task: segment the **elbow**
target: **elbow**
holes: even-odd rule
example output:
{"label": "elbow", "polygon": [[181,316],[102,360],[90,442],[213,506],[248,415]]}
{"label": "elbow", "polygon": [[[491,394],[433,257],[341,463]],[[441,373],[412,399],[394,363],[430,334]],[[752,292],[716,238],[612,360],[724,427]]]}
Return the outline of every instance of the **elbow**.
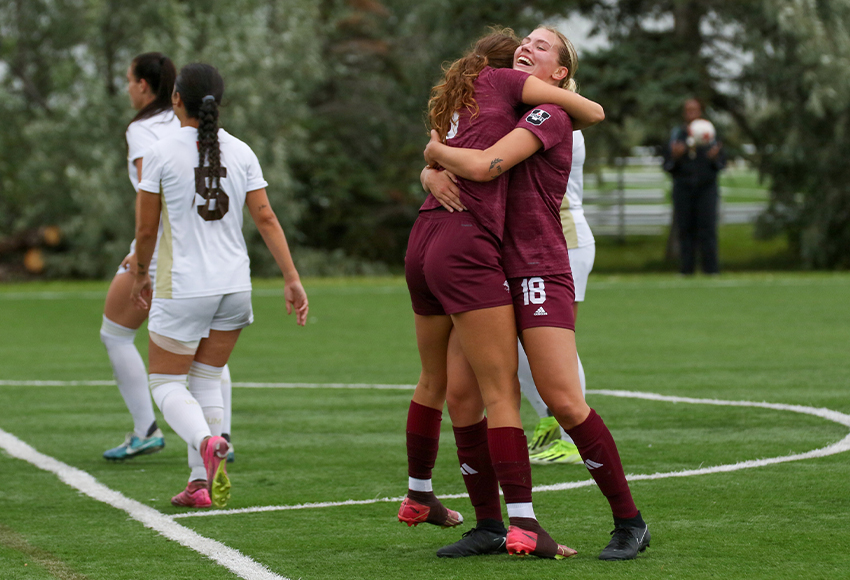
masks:
{"label": "elbow", "polygon": [[283,230],[274,212],[270,210],[268,211],[264,211],[259,215],[255,221],[257,227],[261,234],[274,230]]}
{"label": "elbow", "polygon": [[601,105],[597,105],[596,109],[592,117],[591,122],[593,124],[597,124],[605,120],[605,114],[604,109]]}
{"label": "elbow", "polygon": [[472,181],[479,182],[486,182],[496,178],[501,174],[501,170],[499,167],[495,167],[491,170],[487,170],[482,166],[472,171],[470,177]]}
{"label": "elbow", "polygon": [[142,244],[153,241],[155,243],[157,237],[158,231],[158,227],[153,227],[145,225],[141,225],[137,228],[135,237],[137,244]]}

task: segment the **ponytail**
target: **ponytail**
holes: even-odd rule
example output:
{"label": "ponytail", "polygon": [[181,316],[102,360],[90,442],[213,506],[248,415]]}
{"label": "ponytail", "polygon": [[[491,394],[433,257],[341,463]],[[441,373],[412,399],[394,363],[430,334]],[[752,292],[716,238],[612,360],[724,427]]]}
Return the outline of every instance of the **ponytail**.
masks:
{"label": "ponytail", "polygon": [[198,208],[199,214],[206,220],[220,219],[228,211],[226,194],[220,189],[220,179],[226,176],[226,169],[221,167],[221,155],[218,134],[219,109],[224,91],[224,81],[216,68],[206,64],[196,63],[183,66],[176,80],[175,91],[180,95],[188,117],[198,120],[198,146],[199,160],[196,172],[196,184],[199,179],[203,187],[198,189],[207,200],[217,199],[214,209],[210,209],[209,200],[206,206]]}
{"label": "ponytail", "polygon": [[202,100],[199,110],[198,119],[199,123],[198,132],[199,167],[204,167],[207,160],[209,164],[209,180],[208,189],[211,195],[220,191],[221,164],[220,159],[220,147],[218,137],[218,120],[219,116],[218,105],[213,95],[206,95]]}
{"label": "ponytail", "polygon": [[131,67],[131,72],[137,81],[145,80],[150,88],[154,95],[154,100],[138,111],[130,123],[152,117],[162,112],[172,110],[171,96],[175,85],[176,69],[171,59],[159,52],[151,52],[139,55],[132,60]]}

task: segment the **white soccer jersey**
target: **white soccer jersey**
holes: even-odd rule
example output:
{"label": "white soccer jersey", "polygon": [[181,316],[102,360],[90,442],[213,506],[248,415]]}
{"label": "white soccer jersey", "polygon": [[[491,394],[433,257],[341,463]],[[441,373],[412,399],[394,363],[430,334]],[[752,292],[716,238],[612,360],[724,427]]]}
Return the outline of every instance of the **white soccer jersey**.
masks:
{"label": "white soccer jersey", "polygon": [[154,143],[174,133],[180,129],[180,122],[172,110],[167,110],[147,118],[132,122],[128,127],[125,134],[128,148],[128,154],[127,159],[129,176],[135,192],[139,189],[138,174],[135,164],[136,160],[142,158],[149,147]]}
{"label": "white soccer jersey", "polygon": [[561,204],[560,213],[564,235],[569,249],[583,247],[595,244],[595,240],[585,217],[582,205],[583,197],[583,167],[586,157],[585,141],[581,131],[573,131],[573,149],[571,170],[566,193]]}
{"label": "white soccer jersey", "polygon": [[249,261],[246,245],[242,232],[243,212],[247,192],[267,187],[257,157],[246,144],[220,129],[221,165],[226,174],[220,179],[224,197],[206,200],[206,179],[195,179],[198,167],[197,128],[184,126],[177,133],[154,144],[145,155],[140,190],[162,194],[161,233],[159,244],[158,267],[153,298],[188,298],[229,294],[251,290]]}

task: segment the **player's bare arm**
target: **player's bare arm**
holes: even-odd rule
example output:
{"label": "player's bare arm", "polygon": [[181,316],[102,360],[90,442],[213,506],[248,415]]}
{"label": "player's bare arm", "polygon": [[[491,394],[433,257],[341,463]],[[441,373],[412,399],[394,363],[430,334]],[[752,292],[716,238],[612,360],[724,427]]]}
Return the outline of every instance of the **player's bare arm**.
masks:
{"label": "player's bare arm", "polygon": [[133,301],[137,308],[146,309],[150,307],[151,284],[149,272],[150,263],[155,249],[160,219],[161,205],[161,198],[159,194],[148,192],[140,189],[137,194],[136,205],[136,270],[135,279],[131,295]]}
{"label": "player's bare arm", "polygon": [[305,326],[309,308],[308,299],[293,261],[284,232],[276,216],[269,203],[266,190],[265,188],[248,192],[246,196],[246,205],[263,239],[281,271],[285,281],[284,296],[288,315],[295,311],[297,325]]}
{"label": "player's bare arm", "polygon": [[474,181],[483,182],[496,178],[533,154],[542,147],[542,142],[529,130],[522,128],[516,128],[486,150],[481,150],[449,147],[439,142],[438,135],[433,130],[431,140],[426,148],[425,155],[426,161],[437,163],[461,177]]}
{"label": "player's bare arm", "polygon": [[605,117],[604,109],[601,105],[582,96],[575,92],[553,86],[531,75],[526,81],[523,88],[522,99],[524,103],[534,106],[550,103],[559,106],[573,119],[573,130],[579,130],[587,128],[601,122]]}

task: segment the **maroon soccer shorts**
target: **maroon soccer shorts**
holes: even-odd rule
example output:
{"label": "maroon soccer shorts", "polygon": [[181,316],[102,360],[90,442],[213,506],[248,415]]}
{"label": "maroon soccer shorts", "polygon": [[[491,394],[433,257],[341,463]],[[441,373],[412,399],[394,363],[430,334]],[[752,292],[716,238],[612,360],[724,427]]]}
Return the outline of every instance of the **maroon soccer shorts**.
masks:
{"label": "maroon soccer shorts", "polygon": [[545,276],[510,278],[509,283],[513,300],[517,331],[521,332],[526,329],[536,327],[557,327],[575,331],[575,317],[573,306],[575,295],[572,273]]}
{"label": "maroon soccer shorts", "polygon": [[445,315],[511,304],[512,300],[500,259],[500,250],[498,240],[480,225],[478,221],[468,212],[450,212],[439,209],[420,213],[410,234],[405,262],[405,273],[414,312],[420,315]]}

